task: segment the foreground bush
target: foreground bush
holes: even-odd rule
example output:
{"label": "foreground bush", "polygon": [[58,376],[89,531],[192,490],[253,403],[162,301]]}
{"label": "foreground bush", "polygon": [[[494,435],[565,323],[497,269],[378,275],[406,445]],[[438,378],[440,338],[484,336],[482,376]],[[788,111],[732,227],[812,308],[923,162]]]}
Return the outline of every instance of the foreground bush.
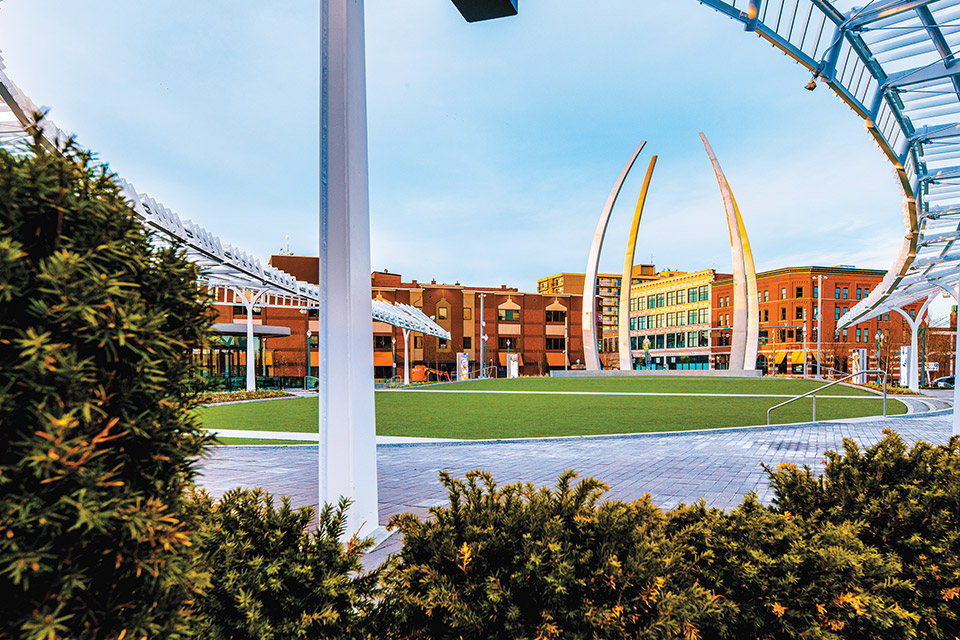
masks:
{"label": "foreground bush", "polygon": [[433,520],[425,522],[410,514],[395,516],[389,524],[404,533],[404,546],[396,566],[388,569],[381,611],[380,636],[398,638],[641,638],[697,637],[697,628],[720,611],[715,596],[681,574],[675,545],[663,535],[664,515],[645,498],[634,503],[610,502],[597,504],[605,485],[590,478],[571,486],[575,473],[565,471],[554,491],[519,484],[498,488],[487,473],[470,472],[465,483],[441,472],[441,480],[450,492],[450,508],[432,508]]}
{"label": "foreground bush", "polygon": [[554,491],[520,484],[499,488],[486,473],[474,471],[463,482],[441,472],[451,506],[430,509],[434,519],[424,522],[410,514],[395,516],[389,523],[405,535],[403,550],[385,573],[385,593],[379,613],[379,632],[386,638],[742,638],[787,639],[960,638],[960,436],[941,447],[920,442],[910,450],[890,431],[881,442],[862,453],[852,441],[845,441],[845,455],[830,452],[823,478],[788,464],[768,473],[777,498],[774,506],[761,506],[752,495],[730,514],[698,504],[662,513],[645,497],[632,503],[598,502],[605,485],[589,478],[572,487],[573,472],[565,472]]}
{"label": "foreground bush", "polygon": [[770,474],[775,494],[775,510],[829,525],[858,522],[858,538],[900,565],[899,581],[892,586],[896,601],[918,617],[917,631],[920,638],[960,638],[960,436],[953,436],[946,447],[919,442],[910,450],[893,431],[885,431],[885,439],[862,453],[854,441],[844,440],[844,454],[826,452],[828,462],[824,475],[815,477],[807,468],[801,470],[791,465],[782,465]]}
{"label": "foreground bush", "polygon": [[345,527],[347,502],[342,500],[336,508],[328,505],[321,511],[316,530],[307,531],[315,511],[310,507],[293,509],[285,496],[279,509],[274,506],[270,495],[260,489],[228,491],[217,503],[204,492],[194,493],[187,509],[194,527],[198,563],[209,572],[210,585],[196,601],[199,636],[209,640],[285,640],[295,638],[332,638],[343,639],[364,637],[378,591],[379,572],[362,574],[360,560],[363,554],[373,543],[372,539],[340,541]]}
{"label": "foreground bush", "polygon": [[0,517],[0,638],[178,638],[187,628],[191,596],[201,581],[186,550],[190,538],[178,517],[182,492],[194,475],[192,459],[203,451],[205,438],[190,411],[196,395],[192,350],[207,338],[207,304],[196,288],[197,269],[174,251],[153,248],[107,170],[70,145],[56,154],[35,143],[28,153],[16,155],[0,149]]}

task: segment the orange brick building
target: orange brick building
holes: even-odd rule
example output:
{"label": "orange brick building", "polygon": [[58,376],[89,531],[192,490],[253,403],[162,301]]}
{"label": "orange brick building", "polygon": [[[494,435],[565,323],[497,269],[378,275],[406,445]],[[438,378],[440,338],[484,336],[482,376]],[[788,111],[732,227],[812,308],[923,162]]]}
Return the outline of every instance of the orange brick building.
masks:
{"label": "orange brick building", "polygon": [[[865,322],[837,331],[837,320],[882,281],[885,271],[855,268],[850,266],[818,267],[807,266],[778,269],[757,274],[760,321],[760,340],[757,366],[767,374],[803,374],[805,344],[807,373],[816,374],[818,294],[822,294],[822,328],[821,351],[825,376],[828,368],[840,372],[850,372],[851,349],[867,349],[870,368],[884,368],[896,378],[899,371],[899,346],[910,343],[910,330],[903,317],[895,312],[886,312]],[[733,308],[733,280],[717,280],[713,288],[711,304],[711,368],[728,368]],[[907,307],[907,312],[915,316],[923,301]],[[882,334],[879,346],[877,340],[878,331]]]}

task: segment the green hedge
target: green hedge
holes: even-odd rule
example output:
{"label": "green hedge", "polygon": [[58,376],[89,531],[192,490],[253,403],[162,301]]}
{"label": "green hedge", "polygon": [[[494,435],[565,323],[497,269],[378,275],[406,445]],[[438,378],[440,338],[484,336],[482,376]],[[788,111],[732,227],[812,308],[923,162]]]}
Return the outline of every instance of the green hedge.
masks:
{"label": "green hedge", "polygon": [[0,149],[0,522],[0,638],[48,640],[54,638],[176,638],[189,633],[190,601],[202,581],[188,549],[190,535],[178,518],[182,493],[194,476],[193,461],[204,449],[206,438],[191,410],[199,389],[191,351],[205,342],[209,328],[208,301],[197,288],[197,268],[174,250],[154,248],[107,170],[71,144],[54,152],[36,142],[23,153]]}

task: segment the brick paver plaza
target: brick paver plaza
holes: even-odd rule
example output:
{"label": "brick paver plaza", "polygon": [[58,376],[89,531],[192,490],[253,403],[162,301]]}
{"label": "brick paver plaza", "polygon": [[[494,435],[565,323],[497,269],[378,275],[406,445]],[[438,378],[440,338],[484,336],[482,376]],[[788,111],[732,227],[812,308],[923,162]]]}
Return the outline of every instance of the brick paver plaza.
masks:
{"label": "brick paver plaza", "polygon": [[[851,438],[864,447],[880,441],[883,429],[893,429],[910,445],[919,440],[945,445],[952,432],[952,412],[939,412],[882,419],[872,418],[788,426],[762,427],[586,438],[564,438],[515,441],[382,444],[377,447],[380,524],[385,524],[390,515],[407,511],[425,515],[428,507],[446,502],[446,494],[438,479],[438,470],[447,470],[457,478],[478,467],[489,471],[500,484],[526,480],[537,485],[553,485],[563,469],[571,468],[583,476],[593,476],[609,484],[608,498],[632,500],[648,492],[656,505],[666,509],[703,498],[708,506],[726,509],[736,507],[747,493],[754,491],[764,503],[773,497],[760,462],[773,466],[786,462],[822,470],[825,450],[842,450],[842,438]],[[287,494],[296,505],[316,505],[318,469],[316,445],[281,447],[220,447],[202,462],[200,484],[217,497],[228,488],[261,486],[273,494]],[[375,556],[396,545],[388,541]]]}

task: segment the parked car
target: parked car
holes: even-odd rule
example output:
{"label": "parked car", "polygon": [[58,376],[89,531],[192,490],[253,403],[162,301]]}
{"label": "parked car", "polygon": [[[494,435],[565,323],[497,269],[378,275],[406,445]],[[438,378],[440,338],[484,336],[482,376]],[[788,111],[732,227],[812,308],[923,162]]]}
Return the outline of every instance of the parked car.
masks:
{"label": "parked car", "polygon": [[937,388],[953,388],[955,383],[955,378],[952,374],[951,376],[942,377],[938,378],[933,381],[933,386]]}

